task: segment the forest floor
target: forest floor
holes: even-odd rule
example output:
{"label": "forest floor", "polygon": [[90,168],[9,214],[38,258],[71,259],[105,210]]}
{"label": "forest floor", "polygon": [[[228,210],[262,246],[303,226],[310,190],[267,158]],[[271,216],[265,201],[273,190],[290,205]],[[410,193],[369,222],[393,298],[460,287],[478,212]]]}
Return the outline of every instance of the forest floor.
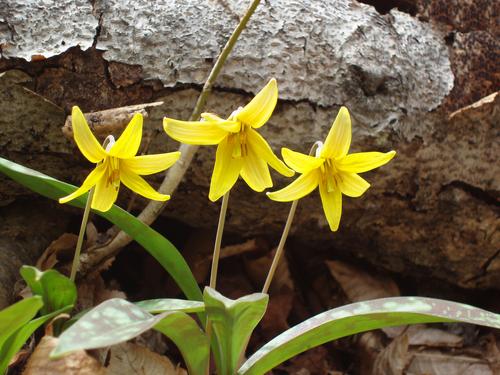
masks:
{"label": "forest floor", "polygon": [[[268,311],[254,333],[248,347],[248,355],[288,328],[320,312],[352,302],[401,295],[416,295],[442,298],[471,304],[496,312],[500,311],[500,303],[494,296],[494,292],[467,291],[436,280],[414,280],[398,274],[389,274],[383,271],[383,265],[377,269],[359,260],[346,259],[341,250],[310,249],[292,236],[288,242],[285,259],[280,264],[270,292],[270,301]],[[312,349],[277,367],[272,374],[334,374],[373,375],[392,374],[500,374],[499,331],[463,324],[435,324],[397,327],[355,335]],[[162,267],[137,244],[133,243],[121,251],[116,259],[79,281],[78,309],[88,308],[112,297],[125,297],[132,301],[157,298],[182,298],[180,291]],[[244,238],[239,234],[226,233],[223,249],[217,288],[223,295],[234,299],[260,290],[270,265],[275,239],[263,238]],[[174,346],[158,333],[149,332],[130,343],[107,350],[94,351],[90,353],[112,369],[108,373],[135,374],[141,365],[146,374],[165,373],[165,368],[171,368],[170,374],[184,374],[181,356]],[[208,281],[210,265],[210,252],[213,245],[214,231],[189,227],[181,223],[166,219],[158,219],[155,228],[165,234],[180,250],[188,261],[201,286]],[[63,261],[70,258],[76,235],[68,233],[55,240],[38,261],[40,266],[49,266],[56,259]],[[16,358],[9,374],[21,373],[36,344],[33,339]],[[101,231],[109,225],[95,217],[94,225]],[[37,374],[29,370],[23,374]]]}

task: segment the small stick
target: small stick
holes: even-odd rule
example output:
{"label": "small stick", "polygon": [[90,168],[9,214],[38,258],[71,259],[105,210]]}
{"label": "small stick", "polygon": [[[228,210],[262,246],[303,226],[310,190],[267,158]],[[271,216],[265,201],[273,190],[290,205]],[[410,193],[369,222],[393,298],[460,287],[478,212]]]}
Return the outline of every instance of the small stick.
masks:
{"label": "small stick", "polygon": [[[85,113],[84,115],[90,127],[95,135],[105,137],[109,134],[125,128],[132,118],[135,113],[141,113],[145,119],[148,117],[148,109],[162,105],[164,102],[155,102],[151,103],[141,104],[116,108],[95,112]],[[71,116],[67,116],[65,123],[62,129],[63,134],[69,139],[73,139],[72,120]]]}

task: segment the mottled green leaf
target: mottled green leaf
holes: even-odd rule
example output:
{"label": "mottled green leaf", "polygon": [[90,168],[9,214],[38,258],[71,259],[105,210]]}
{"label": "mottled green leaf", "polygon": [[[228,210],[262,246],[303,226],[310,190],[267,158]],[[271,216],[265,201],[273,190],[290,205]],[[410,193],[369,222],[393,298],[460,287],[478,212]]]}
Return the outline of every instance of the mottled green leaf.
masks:
{"label": "mottled green leaf", "polygon": [[6,340],[0,351],[0,374],[4,374],[7,369],[10,362],[14,355],[19,351],[29,338],[39,327],[47,322],[51,319],[60,314],[66,312],[72,308],[72,306],[68,306],[68,307],[58,310],[30,321],[15,332]]}
{"label": "mottled green leaf", "polygon": [[189,375],[204,375],[206,371],[210,354],[208,339],[205,334],[200,328],[195,320],[184,312],[178,311],[173,312],[167,312],[164,318],[154,326],[154,329],[159,331],[172,340],[174,344],[178,347],[183,357],[188,369]]}
{"label": "mottled green leaf", "polygon": [[34,267],[23,265],[20,271],[21,275],[34,294],[42,297],[44,304],[41,310],[42,314],[47,314],[75,304],[77,296],[77,291],[75,283],[65,276],[60,273],[56,270],[52,269],[43,272]]}
{"label": "mottled green leaf", "polygon": [[15,332],[21,327],[30,321],[37,313],[43,305],[43,301],[41,297],[37,296],[34,296],[20,301],[0,311],[0,350],[2,350],[5,341]]}
{"label": "mottled green leaf", "polygon": [[242,297],[236,300],[232,300],[225,297],[212,288],[206,287],[204,291],[204,298],[206,313],[218,341],[222,359],[219,365],[219,375],[232,375],[235,373],[249,338],[255,328],[262,318],[266,310],[268,301],[268,294],[256,293]]}
{"label": "mottled green leaf", "polygon": [[[165,269],[172,277],[187,297],[193,300],[202,300],[202,294],[190,269],[183,257],[170,241],[135,217],[114,204],[108,212],[95,211],[95,213],[105,218],[120,228],[148,251]],[[0,157],[0,171],[15,181],[44,196],[56,200],[73,192],[76,187],[10,161]],[[67,204],[83,208],[87,199],[87,193]]]}
{"label": "mottled green leaf", "polygon": [[265,373],[281,363],[304,351],[332,340],[362,332],[385,327],[413,324],[441,322],[458,322],[474,324],[496,328],[500,328],[500,315],[467,305],[443,300],[419,297],[394,297],[356,303],[330,310],[315,316],[286,331],[266,344],[249,358],[237,372],[241,375],[260,375]]}
{"label": "mottled green leaf", "polygon": [[57,347],[51,352],[51,357],[59,357],[65,354],[78,350],[94,349],[105,347],[124,342],[137,336],[155,326],[165,315],[165,313],[154,316],[126,300],[115,298],[104,302],[89,311],[70,327],[59,336],[59,341]]}
{"label": "mottled green leaf", "polygon": [[186,313],[193,313],[205,311],[204,302],[176,299],[153,299],[151,300],[147,300],[136,302],[135,301],[135,305],[149,312],[154,314],[159,313],[170,311],[182,311]]}

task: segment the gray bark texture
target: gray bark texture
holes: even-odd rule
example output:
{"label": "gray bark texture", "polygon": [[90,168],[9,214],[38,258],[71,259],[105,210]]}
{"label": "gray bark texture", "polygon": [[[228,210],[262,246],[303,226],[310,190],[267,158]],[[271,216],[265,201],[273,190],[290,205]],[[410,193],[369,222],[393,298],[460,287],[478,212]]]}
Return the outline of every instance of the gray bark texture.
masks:
{"label": "gray bark texture", "polygon": [[[394,9],[382,15],[372,6],[353,0],[268,0],[260,5],[223,69],[205,110],[226,116],[245,103],[273,76],[278,80],[280,100],[271,119],[261,130],[277,154],[283,146],[305,153],[315,141],[324,139],[341,104],[349,108],[354,123],[351,152],[397,150],[397,157],[388,165],[364,175],[373,185],[359,200],[345,197],[340,231],[333,234],[328,230],[317,193],[301,200],[291,236],[304,243],[304,251],[313,251],[319,247],[353,258],[361,258],[382,268],[417,278],[432,277],[467,288],[497,288],[500,284],[500,249],[498,197],[500,182],[498,127],[499,114],[498,83],[498,37],[494,30],[495,1],[417,0],[413,15]],[[3,0],[0,9],[0,70],[6,73],[0,77],[0,155],[78,185],[93,166],[82,158],[72,141],[62,136],[61,128],[72,105],[79,105],[85,112],[161,100],[165,103],[150,110],[143,137],[151,138],[150,153],[173,151],[178,145],[161,132],[162,116],[187,119],[217,55],[249,3],[241,0],[199,1],[45,0],[41,2]],[[164,213],[196,227],[216,226],[218,205],[209,202],[207,196],[215,148],[203,146]],[[231,195],[227,230],[243,237],[262,235],[277,238],[283,227],[289,205],[269,201],[264,194],[253,193],[240,181]],[[0,214],[31,194],[0,176]],[[291,182],[274,174],[275,188]],[[121,191],[119,203],[125,206],[130,195]],[[144,200],[136,200],[137,210],[144,206]],[[163,177],[155,175],[150,181],[155,184]],[[44,248],[33,246],[36,255]]]}

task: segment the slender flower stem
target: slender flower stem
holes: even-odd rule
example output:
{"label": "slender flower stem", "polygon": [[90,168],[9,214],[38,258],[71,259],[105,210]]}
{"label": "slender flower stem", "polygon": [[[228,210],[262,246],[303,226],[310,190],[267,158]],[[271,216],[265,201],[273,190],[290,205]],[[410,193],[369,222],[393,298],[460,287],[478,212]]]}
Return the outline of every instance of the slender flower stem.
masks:
{"label": "slender flower stem", "polygon": [[75,281],[76,273],[77,273],[80,261],[80,255],[83,243],[83,241],[90,211],[92,199],[94,194],[94,187],[89,191],[82,219],[79,235],[77,241],[74,257],[71,270],[70,279],[71,281]]}
{"label": "slender flower stem", "polygon": [[219,218],[216,236],[213,255],[212,259],[212,263],[209,286],[214,289],[216,288],[216,283],[217,275],[221,244],[224,227],[230,192],[228,191],[223,197]]}
{"label": "slender flower stem", "polygon": [[[298,200],[292,201],[292,203],[284,229],[277,249],[275,254],[263,288],[261,293],[267,293],[282,255],[284,248],[291,226],[294,217],[298,202]],[[312,156],[316,149],[322,148],[322,142],[317,141],[313,144],[308,154]]]}
{"label": "slender flower stem", "polygon": [[[209,286],[214,289],[216,288],[216,282],[218,270],[218,265],[220,257],[220,251],[222,238],[225,222],[226,214],[228,205],[230,190],[223,197],[219,218],[215,242],[214,246],[214,250],[212,258],[212,262]],[[212,339],[212,326],[211,321],[207,319],[205,326],[205,332],[209,343]],[[206,375],[208,375],[209,371],[210,364],[209,363],[206,371]]]}
{"label": "slender flower stem", "polygon": [[262,290],[262,293],[267,293],[280,260],[283,252],[284,248],[293,220],[298,202],[297,200],[292,202],[292,203],[284,229],[277,249],[270,269],[267,276],[265,283]]}

